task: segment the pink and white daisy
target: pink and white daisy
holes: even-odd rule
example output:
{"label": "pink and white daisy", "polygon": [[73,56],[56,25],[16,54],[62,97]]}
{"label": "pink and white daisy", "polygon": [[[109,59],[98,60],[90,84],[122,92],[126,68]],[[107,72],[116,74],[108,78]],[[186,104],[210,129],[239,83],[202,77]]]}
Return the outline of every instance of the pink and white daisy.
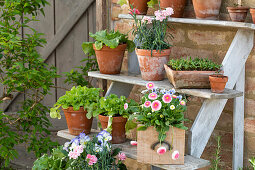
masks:
{"label": "pink and white daisy", "polygon": [[118,156],[118,160],[123,161],[127,158],[126,157],[125,153],[119,153]]}
{"label": "pink and white daisy", "polygon": [[178,152],[177,150],[173,152],[172,155],[172,159],[175,160],[179,159],[180,153],[179,155],[179,150]]}
{"label": "pink and white daisy", "polygon": [[157,101],[153,101],[151,106],[152,110],[157,111],[161,109],[162,105],[160,101],[156,100]]}
{"label": "pink and white daisy", "polygon": [[181,102],[180,100],[180,105],[185,106],[186,104],[186,102],[182,100]]}
{"label": "pink and white daisy", "polygon": [[144,103],[144,107],[149,108],[151,105],[151,101],[147,101]]}
{"label": "pink and white daisy", "polygon": [[172,98],[176,99],[178,97],[176,95],[172,95]]}
{"label": "pink and white daisy", "polygon": [[160,147],[157,149],[157,154],[161,155],[165,154],[167,149],[165,148],[167,147],[162,147],[164,146]]}
{"label": "pink and white daisy", "polygon": [[146,84],[146,88],[149,90],[151,90],[155,88],[155,87],[154,83],[150,82]]}
{"label": "pink and white daisy", "polygon": [[163,95],[162,99],[164,102],[165,103],[170,103],[172,100],[172,98],[170,94],[164,94],[164,97]]}
{"label": "pink and white daisy", "polygon": [[130,144],[133,146],[137,146],[137,141],[130,141]]}
{"label": "pink and white daisy", "polygon": [[125,103],[124,105],[124,109],[127,110],[128,108],[128,103]]}
{"label": "pink and white daisy", "polygon": [[148,97],[149,99],[154,100],[158,98],[156,97],[158,97],[156,93],[150,93]]}
{"label": "pink and white daisy", "polygon": [[171,110],[174,110],[175,108],[174,104],[173,106],[172,104],[170,107]]}

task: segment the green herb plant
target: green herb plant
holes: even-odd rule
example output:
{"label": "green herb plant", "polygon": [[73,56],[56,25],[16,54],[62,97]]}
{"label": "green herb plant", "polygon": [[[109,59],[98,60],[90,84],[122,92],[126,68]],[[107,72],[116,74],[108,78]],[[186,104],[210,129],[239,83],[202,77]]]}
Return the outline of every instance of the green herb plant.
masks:
{"label": "green herb plant", "polygon": [[[41,37],[43,35],[31,27],[36,20],[36,16],[40,13],[44,14],[44,6],[50,3],[46,0],[2,0],[0,3],[0,46],[0,82],[3,89],[3,96],[0,102],[4,100],[9,99],[16,93],[25,94],[25,100],[21,103],[21,107],[16,114],[10,114],[4,113],[5,109],[0,112],[0,125],[1,129],[0,134],[0,160],[4,160],[2,167],[6,167],[9,166],[9,162],[19,155],[15,147],[17,145],[23,143],[27,143],[27,150],[34,152],[37,157],[53,148],[57,143],[51,141],[49,136],[50,132],[48,129],[51,125],[47,117],[49,111],[48,107],[43,105],[42,101],[46,95],[50,93],[50,88],[54,86],[53,82],[58,76],[56,73],[56,69],[46,64],[37,51],[38,47],[43,47],[46,42],[46,40]],[[23,35],[24,29],[26,29],[26,34]]]}
{"label": "green herb plant", "polygon": [[221,150],[221,138],[219,135],[217,138],[217,148],[215,154],[215,158],[216,159],[212,160],[212,164],[210,170],[220,170],[220,166],[221,158],[220,154]]}
{"label": "green herb plant", "polygon": [[249,158],[249,163],[250,161],[251,166],[253,169],[254,170],[255,170],[255,157],[254,157],[250,159]]}
{"label": "green herb plant", "polygon": [[[100,114],[104,116],[109,116],[107,131],[110,132],[111,132],[112,128],[112,123],[113,117],[123,116],[123,117],[128,119],[127,123],[126,124],[126,129],[127,133],[130,129],[132,129],[136,127],[136,124],[130,119],[130,115],[136,111],[137,109],[138,104],[133,100],[130,100],[130,102],[127,102],[127,100],[125,96],[118,97],[117,95],[113,94],[112,94],[104,98],[103,96],[100,100],[100,104],[99,107],[101,108],[94,112],[95,116],[97,116]],[[127,105],[127,108],[125,109],[124,105]]]}
{"label": "green herb plant", "polygon": [[173,70],[180,71],[217,71],[221,69],[222,65],[220,65],[208,59],[204,59],[198,58],[193,59],[190,57],[189,59],[188,57],[185,59],[173,59],[168,62],[168,64]]}
{"label": "green herb plant", "polygon": [[76,87],[74,85],[70,91],[66,91],[66,94],[60,97],[56,103],[53,108],[50,109],[50,114],[51,118],[56,118],[60,119],[61,117],[59,109],[61,107],[64,109],[68,109],[69,107],[73,107],[73,110],[76,111],[80,109],[80,107],[82,107],[88,112],[86,115],[89,120],[93,115],[93,112],[97,110],[100,97],[99,95],[101,89],[97,88],[89,88],[85,86],[84,87],[80,86]]}
{"label": "green herb plant", "polygon": [[123,44],[127,44],[127,46],[128,52],[132,52],[134,50],[135,46],[134,42],[129,40],[126,34],[123,34],[118,31],[110,31],[105,30],[97,32],[95,34],[89,33],[90,37],[94,38],[95,40],[95,42],[84,42],[82,45],[84,53],[88,55],[89,56],[95,55],[95,52],[93,48],[93,44],[95,44],[95,48],[98,50],[100,50],[102,49],[104,45],[113,49],[116,48],[118,47],[116,46]]}

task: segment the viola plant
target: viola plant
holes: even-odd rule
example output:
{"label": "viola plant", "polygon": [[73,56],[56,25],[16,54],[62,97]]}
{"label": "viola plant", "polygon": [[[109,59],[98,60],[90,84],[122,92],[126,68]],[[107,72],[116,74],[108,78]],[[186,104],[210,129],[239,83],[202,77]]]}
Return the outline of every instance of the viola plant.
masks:
{"label": "viola plant", "polygon": [[133,18],[135,22],[135,25],[132,31],[132,34],[136,37],[137,45],[136,43],[136,48],[140,49],[151,50],[151,52],[154,50],[160,51],[160,52],[165,49],[169,49],[172,45],[167,41],[173,38],[173,36],[169,33],[167,33],[167,28],[168,28],[172,29],[168,23],[167,22],[168,17],[170,17],[174,12],[172,8],[167,8],[164,10],[156,10],[153,17],[144,16],[141,21],[136,17],[139,13],[139,11],[135,9],[131,10],[130,14]]}
{"label": "viola plant", "polygon": [[112,138],[109,132],[103,131],[96,136],[92,139],[84,133],[82,133],[78,136],[69,142],[67,142],[62,146],[58,148],[53,150],[53,154],[50,156],[46,155],[46,154],[34,162],[33,170],[46,169],[71,169],[80,170],[84,169],[89,170],[95,170],[102,169],[106,170],[115,169],[125,170],[126,168],[125,164],[121,163],[126,159],[126,155],[123,153],[121,153],[119,148],[113,149],[110,142],[109,142]]}
{"label": "viola plant", "polygon": [[[133,115],[141,125],[137,130],[145,130],[149,127],[154,127],[159,134],[158,137],[160,144],[165,140],[166,136],[166,132],[169,131],[171,126],[187,130],[187,127],[182,123],[188,119],[185,119],[183,114],[186,110],[186,100],[181,95],[177,95],[174,89],[170,90],[163,90],[157,89],[153,83],[148,83],[146,86],[148,89],[142,92],[144,95],[141,100],[142,104],[140,108],[139,112]],[[165,148],[159,148],[157,152],[160,154],[166,152]]]}

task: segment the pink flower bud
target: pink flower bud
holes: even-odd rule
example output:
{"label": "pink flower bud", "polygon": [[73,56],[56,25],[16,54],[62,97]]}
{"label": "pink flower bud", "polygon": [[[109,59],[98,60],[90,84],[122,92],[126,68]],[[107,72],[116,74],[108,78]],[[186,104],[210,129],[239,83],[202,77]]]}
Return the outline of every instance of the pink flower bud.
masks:
{"label": "pink flower bud", "polygon": [[172,159],[175,160],[179,159],[180,153],[179,155],[179,150],[178,152],[177,150],[173,152],[172,155]]}
{"label": "pink flower bud", "polygon": [[162,147],[164,146],[160,147],[157,149],[157,154],[161,155],[165,154],[167,149],[165,148],[167,147]]}
{"label": "pink flower bud", "polygon": [[137,146],[137,141],[132,141],[129,143],[133,146]]}

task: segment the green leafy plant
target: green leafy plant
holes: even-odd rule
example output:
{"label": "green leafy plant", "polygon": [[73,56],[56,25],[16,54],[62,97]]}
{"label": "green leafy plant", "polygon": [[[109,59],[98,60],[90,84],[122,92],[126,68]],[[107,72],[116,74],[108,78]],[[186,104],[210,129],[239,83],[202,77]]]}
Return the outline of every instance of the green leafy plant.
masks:
{"label": "green leafy plant", "polygon": [[221,147],[221,138],[219,135],[217,138],[217,148],[215,154],[215,158],[216,159],[212,160],[212,164],[210,170],[220,170],[220,166],[219,165],[221,161],[221,155],[220,157]]}
{"label": "green leafy plant", "polygon": [[92,139],[88,136],[86,134],[82,133],[78,136],[70,141],[65,143],[64,146],[61,146],[53,150],[52,154],[49,156],[45,154],[34,162],[33,170],[65,169],[76,170],[97,170],[101,169],[108,170],[115,169],[126,170],[126,166],[122,163],[126,158],[125,154],[120,152],[122,150],[118,148],[112,149],[111,143],[109,142],[112,138],[110,134],[105,131],[101,131],[97,136]]}
{"label": "green leafy plant", "polygon": [[[54,87],[53,80],[59,76],[56,73],[56,69],[46,64],[37,51],[38,47],[43,47],[46,42],[46,40],[42,38],[42,34],[36,31],[31,25],[38,20],[36,20],[36,16],[40,13],[44,14],[44,6],[48,4],[48,0],[4,0],[0,2],[0,11],[0,57],[0,82],[3,87],[3,96],[0,101],[11,99],[14,93],[18,93],[25,94],[26,98],[21,104],[23,104],[16,114],[6,114],[4,111],[0,112],[0,125],[1,129],[0,134],[0,159],[5,161],[3,166],[8,166],[11,160],[19,155],[15,149],[16,144],[24,143],[28,144],[27,150],[34,152],[37,158],[58,144],[51,141],[49,136],[50,132],[48,129],[51,125],[47,117],[49,109],[41,103],[44,98],[49,92],[51,87]],[[23,29],[26,29],[26,34],[22,36]],[[17,133],[21,130],[21,134]]]}
{"label": "green leafy plant", "polygon": [[188,120],[184,118],[184,113],[186,110],[186,101],[181,95],[177,96],[175,93],[175,90],[165,90],[155,89],[153,83],[147,83],[147,90],[143,92],[145,93],[141,101],[142,104],[140,108],[138,113],[135,114],[131,117],[135,117],[141,126],[138,127],[137,130],[145,130],[149,127],[154,127],[159,134],[158,139],[161,142],[165,140],[166,136],[166,132],[168,132],[171,126],[187,130],[187,127],[184,126],[183,122]]}
{"label": "green leafy plant", "polygon": [[82,66],[76,67],[80,69],[80,71],[72,69],[70,72],[66,72],[64,73],[66,77],[65,83],[71,84],[77,86],[82,86],[93,87],[91,83],[92,79],[91,80],[88,76],[88,72],[91,71],[97,71],[98,69],[98,64],[96,59],[94,58],[90,58],[90,57],[82,60],[81,62],[86,62],[84,66]]}
{"label": "green leafy plant", "polygon": [[89,88],[85,86],[84,87],[80,86],[76,87],[73,87],[70,91],[66,91],[66,94],[60,97],[56,103],[53,108],[50,109],[50,114],[51,118],[56,118],[60,119],[61,117],[59,109],[61,107],[64,109],[66,109],[70,107],[73,107],[73,110],[76,111],[80,109],[80,107],[82,107],[88,112],[86,116],[90,119],[93,115],[94,110],[98,109],[97,108],[100,97],[99,95],[101,89],[97,88]]}
{"label": "green leafy plant", "polygon": [[126,34],[123,34],[117,31],[116,32],[112,31],[108,32],[107,30],[103,30],[103,31],[96,32],[95,34],[90,33],[89,36],[95,39],[95,42],[84,42],[82,45],[84,53],[88,55],[89,56],[95,55],[95,52],[93,48],[93,44],[95,44],[96,49],[98,50],[102,49],[104,45],[113,49],[117,47],[118,45],[123,44],[127,44],[127,48],[129,52],[132,52],[134,50],[135,46],[134,42],[129,40],[128,39]]}
{"label": "green leafy plant", "polygon": [[222,65],[220,65],[208,59],[203,59],[197,58],[193,59],[190,57],[189,59],[188,57],[185,59],[173,59],[168,62],[168,64],[173,70],[180,71],[195,71],[193,70],[200,71],[217,71],[221,69]]}
{"label": "green leafy plant", "polygon": [[153,50],[155,50],[159,51],[170,48],[172,46],[168,41],[169,39],[173,39],[173,37],[171,33],[166,31],[168,30],[166,29],[172,29],[168,22],[167,21],[168,17],[172,15],[173,14],[173,10],[172,8],[168,8],[165,10],[159,10],[155,12],[155,16],[151,17],[147,16],[144,16],[142,20],[137,19],[137,15],[140,12],[136,9],[132,9],[131,14],[130,14],[133,18],[135,22],[135,25],[132,30],[132,33],[135,37],[137,42],[136,48],[141,49],[151,50],[151,54]]}
{"label": "green leafy plant", "polygon": [[253,169],[254,170],[255,170],[255,157],[254,157],[250,159],[249,160],[249,161]]}

